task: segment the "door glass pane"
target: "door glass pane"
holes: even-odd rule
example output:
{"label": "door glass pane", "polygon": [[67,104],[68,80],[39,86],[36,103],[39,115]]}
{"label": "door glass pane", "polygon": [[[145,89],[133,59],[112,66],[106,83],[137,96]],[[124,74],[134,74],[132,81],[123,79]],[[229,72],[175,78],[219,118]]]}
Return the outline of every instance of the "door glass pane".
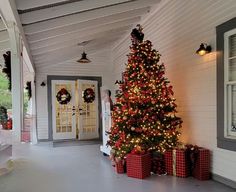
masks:
{"label": "door glass pane", "polygon": [[235,57],[236,55],[236,34],[232,35],[229,37],[229,51],[230,49],[229,53],[229,57]]}
{"label": "door glass pane", "polygon": [[234,59],[229,59],[229,81],[236,81],[236,58],[232,58]]}
{"label": "door glass pane", "polygon": [[236,136],[236,85],[228,85],[227,88],[227,115],[227,125],[226,136]]}
{"label": "door glass pane", "polygon": [[[97,127],[97,121],[96,117],[97,113],[96,108],[96,104],[94,100],[92,103],[86,103],[82,98],[83,117],[82,115],[83,121],[83,129],[82,129],[84,133],[91,133],[96,131],[97,130],[96,125]],[[81,87],[82,89],[82,97],[83,99],[84,91],[88,88],[92,88],[94,92],[95,92],[95,86],[91,84],[82,83]],[[95,94],[95,100],[97,96],[96,94]]]}
{"label": "door glass pane", "polygon": [[[56,131],[57,133],[61,133],[72,132],[72,116],[73,112],[72,107],[73,109],[72,103],[70,102],[66,104],[60,104],[57,99],[55,99],[56,115]],[[55,90],[56,96],[58,92],[59,92],[63,89],[66,89],[70,94],[72,98],[72,89],[71,84],[56,84],[55,86]]]}

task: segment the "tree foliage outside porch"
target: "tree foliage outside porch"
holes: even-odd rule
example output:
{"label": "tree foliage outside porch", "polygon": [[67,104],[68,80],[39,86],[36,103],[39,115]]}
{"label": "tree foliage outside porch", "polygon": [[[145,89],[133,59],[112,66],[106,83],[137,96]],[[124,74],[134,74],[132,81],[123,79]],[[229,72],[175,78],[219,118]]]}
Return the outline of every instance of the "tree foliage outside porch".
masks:
{"label": "tree foliage outside porch", "polygon": [[10,91],[8,89],[8,80],[5,75],[1,72],[0,73],[0,106],[4,106],[5,108],[10,109],[12,108],[12,95]]}
{"label": "tree foliage outside porch", "polygon": [[[4,106],[8,111],[11,111],[12,107],[12,94],[8,89],[8,85],[9,85],[7,77],[1,72],[0,73],[0,106]],[[24,112],[26,112],[28,104],[28,98],[27,93],[28,92],[24,91]]]}

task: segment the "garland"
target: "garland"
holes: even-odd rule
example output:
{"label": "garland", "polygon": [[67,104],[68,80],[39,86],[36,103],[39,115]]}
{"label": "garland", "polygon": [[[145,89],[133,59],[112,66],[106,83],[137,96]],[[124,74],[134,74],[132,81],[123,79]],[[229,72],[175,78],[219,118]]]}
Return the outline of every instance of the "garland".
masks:
{"label": "garland", "polygon": [[8,90],[11,91],[11,53],[12,52],[8,51],[4,54],[3,55],[5,61],[5,65],[3,69],[2,70],[3,73],[5,73],[9,81]]}
{"label": "garland", "polygon": [[83,96],[84,102],[88,103],[92,103],[95,99],[95,93],[93,89],[92,88],[89,88],[85,89],[85,90],[83,94]]}
{"label": "garland", "polygon": [[68,104],[69,103],[71,99],[71,95],[70,94],[65,88],[63,88],[57,93],[56,97],[58,102],[62,105]]}
{"label": "garland", "polygon": [[27,81],[26,84],[26,88],[25,89],[27,90],[28,94],[28,100],[29,98],[29,101],[32,96],[32,90],[31,85],[31,81]]}

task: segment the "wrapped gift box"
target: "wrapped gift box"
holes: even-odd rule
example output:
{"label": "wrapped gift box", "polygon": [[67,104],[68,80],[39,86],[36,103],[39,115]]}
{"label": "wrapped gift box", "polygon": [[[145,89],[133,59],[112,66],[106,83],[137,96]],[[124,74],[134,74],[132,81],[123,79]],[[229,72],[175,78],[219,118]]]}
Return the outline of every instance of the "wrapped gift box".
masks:
{"label": "wrapped gift box", "polygon": [[164,155],[165,161],[165,165],[167,174],[169,175],[173,175],[173,157],[172,150],[167,150],[169,151],[166,151]]}
{"label": "wrapped gift box", "polygon": [[116,171],[118,174],[122,174],[125,173],[125,166],[124,161],[119,161],[115,163],[115,167]]}
{"label": "wrapped gift box", "polygon": [[194,177],[200,180],[206,180],[210,179],[210,151],[207,149],[203,148],[199,148],[198,153],[194,167],[192,173],[193,177]]}
{"label": "wrapped gift box", "polygon": [[138,179],[143,179],[150,176],[151,168],[151,156],[148,152],[148,154],[138,155],[132,154],[128,154],[127,157],[126,161],[127,165],[127,174],[129,177],[140,178]]}
{"label": "wrapped gift box", "polygon": [[160,153],[156,152],[155,151],[152,155],[151,164],[151,173],[155,174],[162,175],[166,174],[165,164],[164,155]]}
{"label": "wrapped gift box", "polygon": [[188,177],[189,175],[189,164],[186,150],[182,149],[175,149],[177,150],[172,150],[166,151],[164,155],[165,159],[165,161],[166,171],[168,175],[172,175],[180,177]]}

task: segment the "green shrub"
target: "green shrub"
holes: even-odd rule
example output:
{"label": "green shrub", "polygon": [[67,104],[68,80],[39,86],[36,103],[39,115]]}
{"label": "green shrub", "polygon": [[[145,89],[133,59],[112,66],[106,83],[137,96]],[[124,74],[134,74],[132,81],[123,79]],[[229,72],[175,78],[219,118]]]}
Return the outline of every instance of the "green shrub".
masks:
{"label": "green shrub", "polygon": [[7,123],[8,118],[7,111],[6,107],[2,106],[0,106],[0,120],[1,124],[3,124]]}
{"label": "green shrub", "polygon": [[[0,72],[0,106],[2,106],[6,108],[7,109],[12,109],[12,94],[9,90],[8,87],[9,85],[8,81],[9,81],[6,76],[6,75]],[[24,112],[25,114],[28,106],[28,97],[27,92],[24,92]]]}
{"label": "green shrub", "polygon": [[6,76],[2,73],[0,71],[0,106],[4,106],[5,108],[10,109],[12,108],[12,95],[10,91],[8,89],[8,80]]}

